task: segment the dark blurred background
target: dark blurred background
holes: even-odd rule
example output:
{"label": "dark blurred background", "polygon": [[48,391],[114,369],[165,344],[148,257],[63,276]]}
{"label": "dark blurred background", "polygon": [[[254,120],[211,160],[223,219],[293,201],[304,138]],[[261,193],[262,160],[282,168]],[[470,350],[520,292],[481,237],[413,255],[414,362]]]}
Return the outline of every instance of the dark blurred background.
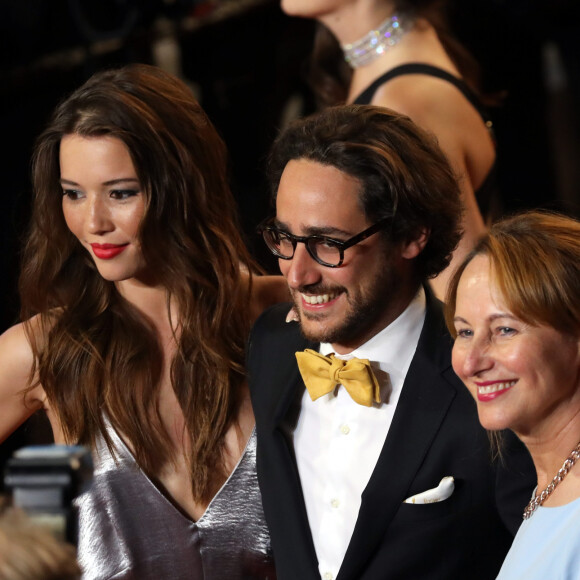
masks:
{"label": "dark blurred background", "polygon": [[[186,79],[228,145],[231,158],[231,179],[248,245],[260,264],[269,272],[277,272],[277,266],[254,233],[258,223],[271,212],[261,164],[277,131],[290,119],[314,111],[313,99],[302,75],[312,44],[313,22],[284,16],[277,0],[0,0],[0,126],[2,178],[0,182],[0,298],[0,332],[18,321],[17,274],[20,248],[28,217],[30,196],[29,165],[32,144],[58,101],[99,69],[135,61],[160,65]],[[502,96],[502,104],[492,110],[498,144],[500,181],[503,205],[506,212],[535,207],[558,209],[580,218],[580,63],[578,44],[580,37],[580,2],[576,0],[552,0],[549,5],[538,0],[453,0],[450,4],[450,20],[454,31],[481,64],[483,91]],[[27,442],[43,441],[48,436],[44,420],[35,416],[0,447],[0,467],[13,449]]]}

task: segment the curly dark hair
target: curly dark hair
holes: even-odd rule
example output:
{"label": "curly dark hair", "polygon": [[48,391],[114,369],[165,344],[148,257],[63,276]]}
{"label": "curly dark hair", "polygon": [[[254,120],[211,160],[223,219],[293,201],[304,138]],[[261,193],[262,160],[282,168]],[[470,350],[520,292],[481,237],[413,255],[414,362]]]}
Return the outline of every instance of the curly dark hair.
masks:
{"label": "curly dark hair", "polygon": [[271,149],[269,161],[269,176],[272,195],[275,200],[283,171],[290,160],[305,159],[332,166],[359,180],[361,184],[361,207],[370,223],[392,217],[391,227],[384,231],[390,242],[409,242],[420,237],[422,232],[429,232],[429,238],[424,249],[416,259],[416,272],[422,281],[435,276],[448,266],[453,251],[460,240],[462,209],[458,184],[452,169],[433,136],[420,128],[407,117],[385,108],[366,105],[344,105],[330,108],[292,123],[278,136]]}

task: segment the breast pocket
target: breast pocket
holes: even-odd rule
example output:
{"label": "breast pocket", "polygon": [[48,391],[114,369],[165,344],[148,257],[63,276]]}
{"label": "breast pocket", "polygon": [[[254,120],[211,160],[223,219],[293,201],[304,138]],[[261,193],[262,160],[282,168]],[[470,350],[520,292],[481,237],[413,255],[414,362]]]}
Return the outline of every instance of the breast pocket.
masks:
{"label": "breast pocket", "polygon": [[466,498],[468,495],[468,490],[464,481],[455,479],[455,487],[452,494],[444,500],[432,503],[402,503],[399,508],[396,518],[400,518],[404,521],[412,521],[417,522],[440,518],[451,517],[461,511],[462,507],[467,508]]}

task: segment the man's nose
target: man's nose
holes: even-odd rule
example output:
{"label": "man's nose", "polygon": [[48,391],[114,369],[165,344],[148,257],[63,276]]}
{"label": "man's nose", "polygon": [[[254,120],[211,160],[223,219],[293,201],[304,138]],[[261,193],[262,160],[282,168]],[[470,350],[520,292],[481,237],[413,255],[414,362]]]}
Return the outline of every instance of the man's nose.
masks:
{"label": "man's nose", "polygon": [[297,243],[293,258],[290,260],[279,260],[281,270],[286,279],[288,284],[291,289],[298,289],[319,282],[321,278],[321,270],[323,267],[315,261],[309,253],[305,245],[301,243]]}

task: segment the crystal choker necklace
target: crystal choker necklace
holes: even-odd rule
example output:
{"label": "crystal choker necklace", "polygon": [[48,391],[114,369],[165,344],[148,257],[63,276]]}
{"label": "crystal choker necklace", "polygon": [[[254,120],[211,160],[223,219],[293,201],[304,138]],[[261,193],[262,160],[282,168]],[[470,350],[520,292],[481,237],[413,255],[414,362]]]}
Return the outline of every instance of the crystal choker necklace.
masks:
{"label": "crystal choker necklace", "polygon": [[357,68],[370,63],[387,50],[398,43],[410,27],[412,22],[402,20],[399,16],[394,15],[385,20],[378,28],[367,33],[364,37],[353,43],[341,45],[346,62],[353,68]]}

